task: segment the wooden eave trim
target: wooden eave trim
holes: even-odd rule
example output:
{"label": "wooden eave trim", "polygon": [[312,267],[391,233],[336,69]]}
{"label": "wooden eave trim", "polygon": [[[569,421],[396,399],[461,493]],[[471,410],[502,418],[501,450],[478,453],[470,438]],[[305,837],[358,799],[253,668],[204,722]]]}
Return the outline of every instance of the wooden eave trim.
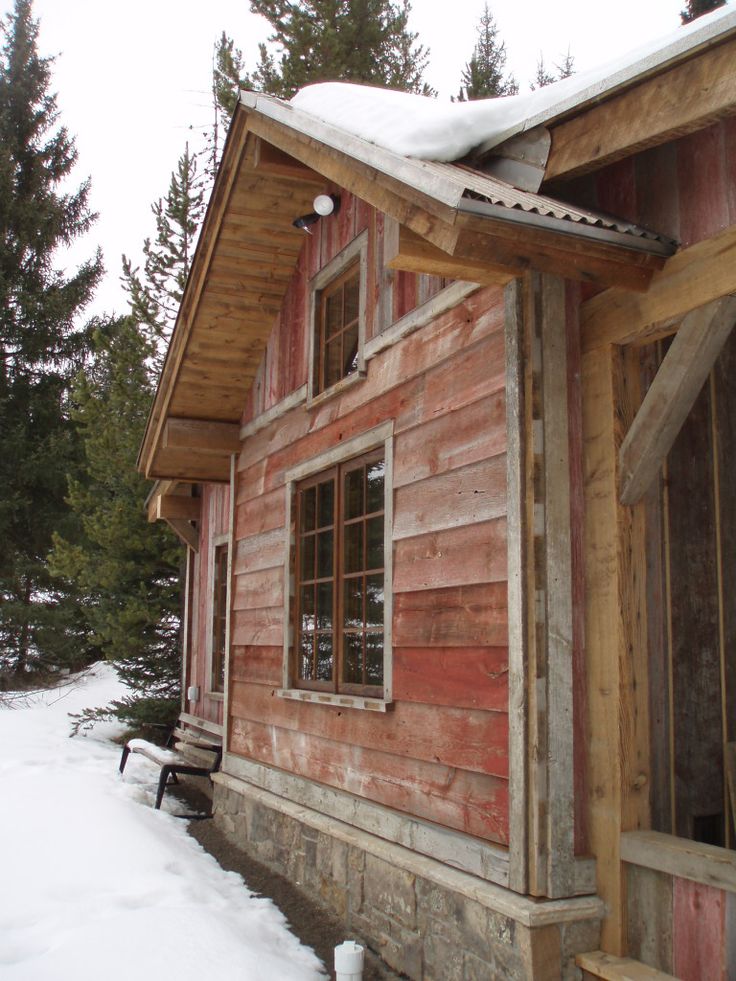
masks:
{"label": "wooden eave trim", "polygon": [[687,60],[642,81],[565,121],[551,126],[552,145],[545,173],[545,182],[571,178],[602,167],[626,156],[705,127],[714,121],[736,112],[736,38],[728,38],[716,46],[697,51]]}
{"label": "wooden eave trim", "polygon": [[206,280],[207,273],[222,223],[224,212],[239,170],[248,131],[245,113],[236,110],[230,126],[221,164],[210,199],[181,304],[152,406],[138,459],[138,469],[147,476],[151,476],[154,455],[161,439],[161,433],[172,397],[175,383],[192,329],[197,309]]}

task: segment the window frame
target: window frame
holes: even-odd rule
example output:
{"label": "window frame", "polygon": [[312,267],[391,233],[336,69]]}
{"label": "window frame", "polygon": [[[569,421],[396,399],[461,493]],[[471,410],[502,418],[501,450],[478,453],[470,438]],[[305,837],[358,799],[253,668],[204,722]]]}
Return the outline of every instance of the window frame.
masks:
{"label": "window frame", "polygon": [[[368,230],[365,229],[311,279],[308,289],[309,328],[308,333],[309,343],[308,360],[307,403],[311,404],[333,396],[365,377],[366,369],[365,349],[366,339],[366,310],[368,259]],[[353,266],[357,268],[359,280],[357,369],[344,376],[328,387],[322,389],[315,382],[315,374],[322,379],[323,373],[322,365],[316,363],[322,355],[320,340],[322,333],[322,296],[333,287],[338,288],[343,278],[348,276]]]}
{"label": "window frame", "polygon": [[[283,687],[277,693],[280,697],[362,708],[384,710],[392,701],[392,536],[393,514],[393,420],[306,461],[286,474],[286,521],[285,580],[289,585],[284,607]],[[384,478],[383,541],[384,552],[383,657],[383,693],[374,688],[339,683],[340,660],[334,665],[333,680],[327,683],[305,682],[298,678],[296,647],[297,577],[297,521],[298,491],[334,473],[339,476],[340,470],[355,461],[367,462],[374,454],[383,456],[385,468]],[[337,573],[338,544],[335,540],[334,548],[333,571]]]}

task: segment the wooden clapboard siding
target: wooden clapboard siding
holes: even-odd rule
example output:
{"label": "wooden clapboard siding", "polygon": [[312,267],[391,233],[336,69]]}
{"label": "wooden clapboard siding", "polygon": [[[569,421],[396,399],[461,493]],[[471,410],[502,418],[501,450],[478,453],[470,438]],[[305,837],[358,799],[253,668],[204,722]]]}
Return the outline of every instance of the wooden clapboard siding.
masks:
{"label": "wooden clapboard siding", "polygon": [[506,712],[508,702],[508,651],[506,647],[436,647],[432,648],[397,648],[394,654],[393,677],[394,695],[397,700],[415,701],[423,703]]}
{"label": "wooden clapboard siding", "polygon": [[507,757],[507,721],[505,712],[492,712],[398,701],[391,711],[378,718],[374,713],[335,709],[329,706],[276,698],[271,687],[243,682],[233,682],[231,711],[235,717],[290,730],[301,736],[318,736],[369,750],[374,749],[404,758],[407,770],[412,760],[440,763],[449,767],[506,778],[508,774]]}
{"label": "wooden clapboard siding", "polygon": [[472,464],[504,452],[506,447],[505,416],[505,392],[499,392],[397,434],[395,446],[395,459],[393,481],[395,488],[468,464]]}
{"label": "wooden clapboard siding", "polygon": [[395,573],[392,579],[395,592],[409,592],[487,582],[507,582],[506,517],[502,517],[470,526],[462,525],[396,541],[394,552]]}
{"label": "wooden clapboard siding", "polygon": [[[422,818],[505,845],[508,841],[508,676],[505,369],[502,294],[493,288],[480,289],[428,323],[371,356],[364,378],[336,395],[308,404],[293,397],[306,380],[308,282],[364,229],[368,228],[367,336],[391,326],[394,319],[441,288],[440,280],[382,269],[383,217],[346,194],[334,222],[320,222],[305,240],[297,270],[286,294],[242,420],[246,424],[276,407],[273,420],[246,428],[237,465],[231,630],[230,695],[231,751]],[[294,468],[390,420],[393,428],[393,701],[388,711],[379,713],[281,698],[283,664],[287,498],[286,475]]]}
{"label": "wooden clapboard siding", "polygon": [[395,494],[394,537],[398,539],[438,531],[446,528],[473,525],[503,516],[506,512],[506,458],[503,454],[430,478],[400,487]]}
{"label": "wooden clapboard siding", "polygon": [[394,594],[394,629],[393,642],[395,647],[420,645],[445,647],[508,646],[508,616],[506,583],[481,584]]}
{"label": "wooden clapboard siding", "polygon": [[437,823],[481,837],[506,842],[508,835],[507,810],[507,784],[505,780],[453,768],[439,763],[413,760],[410,769],[401,757],[373,749],[369,751],[314,734],[309,740],[291,730],[238,718],[232,727],[231,750],[288,771],[381,803]]}

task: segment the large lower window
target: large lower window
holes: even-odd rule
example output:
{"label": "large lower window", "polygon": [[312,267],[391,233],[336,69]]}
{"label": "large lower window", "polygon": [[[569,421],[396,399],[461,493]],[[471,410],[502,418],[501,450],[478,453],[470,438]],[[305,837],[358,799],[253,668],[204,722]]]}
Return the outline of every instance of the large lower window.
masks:
{"label": "large lower window", "polygon": [[383,693],[384,635],[384,554],[385,472],[384,449],[337,465],[297,484],[296,490],[296,592],[294,633],[296,653],[296,683],[303,688],[380,697]]}

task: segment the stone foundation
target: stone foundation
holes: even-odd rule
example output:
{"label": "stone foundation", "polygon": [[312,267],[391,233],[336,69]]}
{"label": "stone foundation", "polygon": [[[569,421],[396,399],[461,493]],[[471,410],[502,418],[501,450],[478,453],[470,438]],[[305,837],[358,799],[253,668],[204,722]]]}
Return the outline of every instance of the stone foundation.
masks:
{"label": "stone foundation", "polygon": [[581,978],[573,960],[576,953],[598,948],[602,904],[594,896],[540,903],[448,866],[222,773],[215,776],[214,813],[217,824],[234,843],[302,888],[313,899],[319,900],[345,920],[346,935],[372,947],[392,969],[418,981],[490,981],[494,979],[531,979],[535,981]]}

